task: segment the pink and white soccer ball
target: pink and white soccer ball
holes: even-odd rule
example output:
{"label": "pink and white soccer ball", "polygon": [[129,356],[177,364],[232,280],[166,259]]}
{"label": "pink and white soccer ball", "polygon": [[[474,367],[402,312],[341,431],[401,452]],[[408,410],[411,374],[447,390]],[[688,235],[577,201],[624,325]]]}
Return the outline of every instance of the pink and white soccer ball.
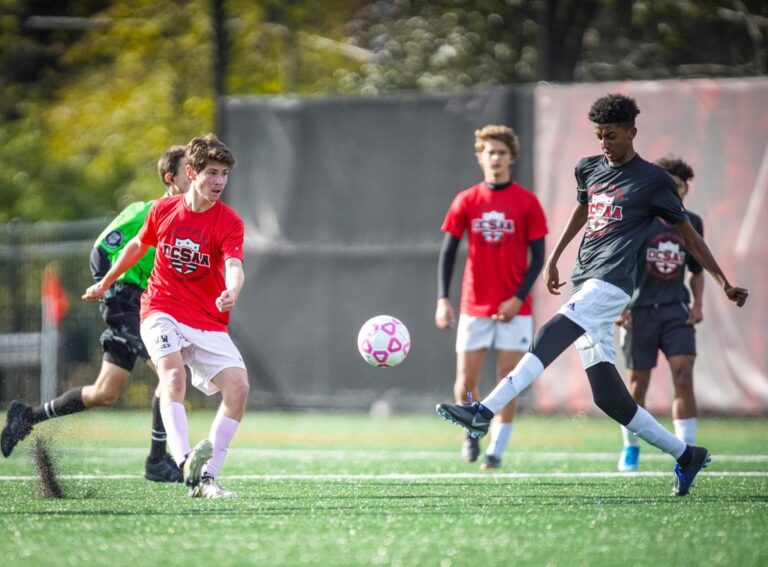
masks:
{"label": "pink and white soccer ball", "polygon": [[393,367],[399,365],[407,357],[411,344],[409,331],[401,321],[394,317],[386,315],[378,315],[365,322],[359,332],[357,343],[360,354],[367,363],[375,367]]}

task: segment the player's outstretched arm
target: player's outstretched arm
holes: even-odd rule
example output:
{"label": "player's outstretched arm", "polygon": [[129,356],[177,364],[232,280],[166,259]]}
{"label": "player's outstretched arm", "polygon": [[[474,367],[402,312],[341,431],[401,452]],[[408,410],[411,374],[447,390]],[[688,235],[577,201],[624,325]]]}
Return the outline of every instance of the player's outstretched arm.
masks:
{"label": "player's outstretched arm", "polygon": [[735,287],[730,284],[711,252],[706,243],[694,228],[688,220],[676,225],[678,230],[685,240],[685,246],[691,253],[699,264],[712,275],[725,292],[728,298],[740,307],[744,305],[748,296],[748,292],[745,288]]}
{"label": "player's outstretched arm", "polygon": [[551,294],[560,295],[559,288],[563,287],[566,283],[560,281],[557,263],[562,253],[574,237],[580,233],[587,219],[587,204],[577,203],[573,210],[567,223],[545,265],[542,274],[543,278],[548,289]]}
{"label": "player's outstretched arm", "polygon": [[149,246],[140,241],[138,237],[135,237],[126,244],[113,265],[100,281],[86,289],[81,299],[88,301],[94,301],[100,299],[115,280],[136,263],[148,250]]}

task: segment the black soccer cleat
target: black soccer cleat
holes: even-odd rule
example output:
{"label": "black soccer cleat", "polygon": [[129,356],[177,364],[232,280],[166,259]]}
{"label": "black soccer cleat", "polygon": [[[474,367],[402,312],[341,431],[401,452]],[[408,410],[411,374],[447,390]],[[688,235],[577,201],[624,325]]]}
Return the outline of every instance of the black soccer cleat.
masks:
{"label": "black soccer cleat", "polygon": [[165,453],[160,459],[152,459],[148,457],[145,464],[145,472],[144,477],[148,480],[156,482],[179,483],[183,482],[183,475],[181,470],[169,454]]}
{"label": "black soccer cleat", "polygon": [[686,467],[682,467],[678,464],[675,465],[674,470],[676,477],[674,485],[671,494],[673,496],[684,496],[688,494],[693,485],[694,479],[701,469],[706,468],[712,459],[707,449],[700,447],[691,447],[692,452],[691,461]]}
{"label": "black soccer cleat", "polygon": [[0,449],[4,457],[8,457],[18,443],[30,434],[34,426],[30,420],[31,406],[21,401],[13,400],[9,406],[7,413],[6,424],[0,436]]}
{"label": "black soccer cleat", "polygon": [[481,464],[480,469],[483,470],[491,470],[498,469],[501,467],[502,459],[493,455],[486,455],[484,462]]}
{"label": "black soccer cleat", "polygon": [[475,462],[479,458],[480,450],[478,437],[474,434],[468,433],[462,445],[462,449],[461,454],[464,459],[469,462]]}
{"label": "black soccer cleat", "polygon": [[482,437],[486,435],[489,429],[491,420],[483,416],[479,410],[480,404],[476,402],[469,406],[444,403],[436,405],[436,413],[444,419],[459,425],[463,427],[478,437]]}

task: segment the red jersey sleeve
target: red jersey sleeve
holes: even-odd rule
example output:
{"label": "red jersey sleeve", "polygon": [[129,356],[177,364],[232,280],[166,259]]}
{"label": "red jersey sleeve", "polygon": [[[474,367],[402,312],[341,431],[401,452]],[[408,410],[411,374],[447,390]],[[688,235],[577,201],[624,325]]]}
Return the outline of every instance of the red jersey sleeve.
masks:
{"label": "red jersey sleeve", "polygon": [[464,191],[455,197],[447,213],[442,225],[441,230],[450,234],[458,239],[461,239],[467,227],[467,215],[465,203],[466,201]]}
{"label": "red jersey sleeve", "polygon": [[243,261],[243,255],[244,227],[242,220],[239,217],[235,216],[232,223],[232,228],[224,238],[221,245],[222,256],[225,261],[230,258],[234,258]]}
{"label": "red jersey sleeve", "polygon": [[156,200],[152,205],[143,224],[138,233],[139,240],[144,244],[155,247],[157,247],[157,233],[156,229],[157,223],[157,211],[160,200]]}
{"label": "red jersey sleeve", "polygon": [[529,242],[535,240],[545,237],[548,232],[545,213],[537,197],[532,193],[530,193],[530,200],[526,216],[527,238]]}

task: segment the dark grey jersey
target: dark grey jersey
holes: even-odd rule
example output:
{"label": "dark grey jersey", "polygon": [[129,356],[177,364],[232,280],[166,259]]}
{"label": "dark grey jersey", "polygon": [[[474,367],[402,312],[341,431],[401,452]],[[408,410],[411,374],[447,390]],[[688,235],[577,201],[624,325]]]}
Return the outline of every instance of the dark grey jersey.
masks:
{"label": "dark grey jersey", "polygon": [[603,155],[583,158],[576,167],[577,200],[588,207],[588,218],[572,276],[575,291],[586,280],[596,278],[620,287],[629,295],[633,293],[638,262],[638,252],[645,241],[652,223],[657,216],[674,225],[684,221],[687,216],[673,180],[664,169],[635,155],[629,162],[620,166],[610,166]]}
{"label": "dark grey jersey", "polygon": [[[702,272],[702,268],[685,247],[683,238],[673,225],[657,217],[653,223],[644,246],[641,248],[635,289],[629,307],[642,307],[678,303],[688,303],[690,299],[688,290],[685,284],[685,276],[686,266],[691,273],[697,274]],[[703,222],[699,216],[688,211],[688,216],[692,225],[699,234],[703,236]]]}

